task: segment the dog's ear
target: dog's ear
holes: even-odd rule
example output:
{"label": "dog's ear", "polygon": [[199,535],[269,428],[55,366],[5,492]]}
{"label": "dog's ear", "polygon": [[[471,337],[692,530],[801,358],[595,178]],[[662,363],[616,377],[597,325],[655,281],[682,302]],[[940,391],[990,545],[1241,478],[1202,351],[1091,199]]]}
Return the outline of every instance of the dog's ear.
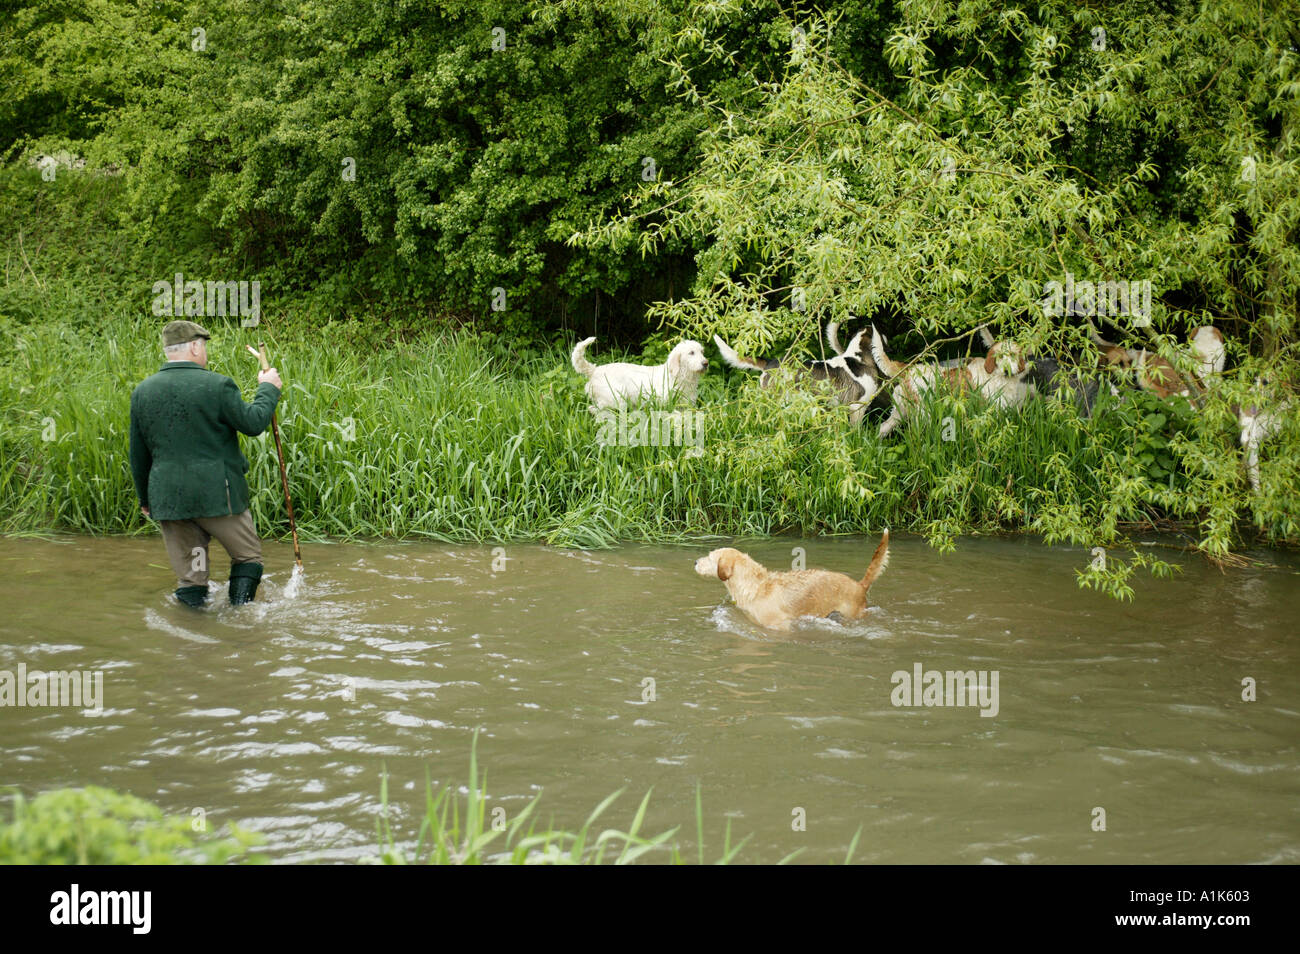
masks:
{"label": "dog's ear", "polygon": [[991,375],[995,373],[997,369],[997,351],[995,346],[989,350],[984,363],[984,367],[985,373]]}
{"label": "dog's ear", "polygon": [[720,556],[717,561],[717,576],[719,580],[724,581],[728,580],[732,576],[734,565],[734,556],[729,553]]}
{"label": "dog's ear", "polygon": [[675,377],[680,374],[683,352],[680,345],[672,350],[665,364],[668,372]]}

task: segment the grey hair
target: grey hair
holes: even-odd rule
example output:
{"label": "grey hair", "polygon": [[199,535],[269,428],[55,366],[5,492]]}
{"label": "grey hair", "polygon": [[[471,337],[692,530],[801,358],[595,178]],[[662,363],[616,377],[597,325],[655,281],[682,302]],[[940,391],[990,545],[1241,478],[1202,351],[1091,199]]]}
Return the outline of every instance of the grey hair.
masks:
{"label": "grey hair", "polygon": [[183,349],[188,349],[193,342],[201,339],[193,339],[190,341],[163,347],[165,355],[170,358],[174,355],[179,353]]}

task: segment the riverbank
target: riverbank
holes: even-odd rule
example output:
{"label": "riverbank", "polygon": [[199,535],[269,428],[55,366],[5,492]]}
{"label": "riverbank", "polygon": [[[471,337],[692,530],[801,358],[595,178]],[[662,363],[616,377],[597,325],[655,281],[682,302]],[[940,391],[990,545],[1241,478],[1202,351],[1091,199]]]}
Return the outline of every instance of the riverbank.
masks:
{"label": "riverbank", "polygon": [[[1011,531],[1041,534],[1047,542],[1120,549],[1133,529],[1180,524],[1215,558],[1244,543],[1288,546],[1300,539],[1300,502],[1284,492],[1287,445],[1281,440],[1266,451],[1264,494],[1249,494],[1231,429],[1185,406],[1142,396],[1081,419],[1072,407],[1039,400],[1010,416],[956,400],[880,442],[871,425],[852,431],[845,410],[803,391],[759,391],[752,376],[710,368],[695,408],[675,417],[653,412],[593,417],[564,349],[528,350],[499,337],[433,332],[382,347],[364,323],[328,325],[303,335],[267,322],[255,330],[215,321],[210,368],[235,377],[251,394],[257,367],[244,346],[264,339],[287,385],[278,413],[300,534],[306,539],[379,537],[603,547],[622,541],[679,541],[781,534],[875,534],[885,527],[922,533],[944,550],[961,534]],[[6,422],[0,445],[0,529],[8,533],[138,534],[150,528],[137,507],[127,460],[130,391],[161,364],[154,320],[120,320],[96,330],[58,322],[0,326],[0,412]],[[250,465],[254,517],[267,536],[288,533],[273,442],[270,435],[242,440]],[[1122,596],[1135,563],[1161,566],[1137,552],[1129,562],[1114,559],[1085,571],[1085,580]],[[599,350],[598,363],[617,357]]]}

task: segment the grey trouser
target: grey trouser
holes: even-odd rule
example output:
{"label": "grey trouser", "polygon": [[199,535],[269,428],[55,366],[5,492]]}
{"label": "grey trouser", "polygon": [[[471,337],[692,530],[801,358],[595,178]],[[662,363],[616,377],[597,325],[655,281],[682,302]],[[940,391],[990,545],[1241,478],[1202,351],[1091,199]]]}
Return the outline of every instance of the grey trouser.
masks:
{"label": "grey trouser", "polygon": [[165,520],[159,522],[171,565],[178,578],[180,586],[206,585],[208,578],[208,549],[210,538],[215,537],[229,554],[232,564],[262,562],[260,541],[256,533],[250,511],[246,509],[242,514],[184,520]]}

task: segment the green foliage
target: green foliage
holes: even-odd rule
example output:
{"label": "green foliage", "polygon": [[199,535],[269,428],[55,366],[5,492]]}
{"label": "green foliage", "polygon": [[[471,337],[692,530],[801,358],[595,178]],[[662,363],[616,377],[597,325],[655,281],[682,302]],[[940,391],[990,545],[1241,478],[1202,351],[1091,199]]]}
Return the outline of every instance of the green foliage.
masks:
{"label": "green foliage", "polygon": [[[1080,344],[1081,329],[1045,320],[1037,306],[1046,282],[1072,275],[1150,279],[1159,292],[1184,289],[1200,304],[1189,316],[1162,302],[1151,317],[1158,332],[1195,320],[1261,319],[1273,337],[1294,336],[1300,257],[1294,254],[1300,195],[1295,134],[1300,88],[1292,19],[1280,8],[1263,13],[1245,1],[1204,6],[1183,3],[1176,18],[1123,3],[1104,13],[1048,2],[1021,9],[990,2],[909,4],[883,51],[906,87],[892,99],[840,66],[829,38],[836,18],[773,25],[808,38],[791,46],[785,71],[757,97],[699,97],[714,119],[701,138],[701,162],[689,181],[648,184],[629,196],[627,213],[571,238],[577,247],[633,247],[648,255],[674,239],[699,245],[697,285],[689,299],[659,303],[652,313],[696,338],[725,327],[746,351],[809,335],[818,322],[901,302],[916,329],[928,335],[968,330],[990,320],[1006,334],[1039,346]],[[680,33],[681,45],[714,48],[714,31],[740,13],[736,4],[697,7],[698,20]],[[1152,131],[1174,151],[1161,165],[1144,152],[1120,166],[1110,143],[1139,141]],[[1084,132],[1108,155],[1106,179],[1078,168],[1071,156]],[[1089,41],[1105,22],[1111,45],[1094,52]],[[1204,95],[1196,93],[1210,63],[1220,67]],[[679,57],[674,63],[681,83],[690,83],[691,67]],[[806,294],[806,312],[790,306],[795,287]],[[1178,201],[1181,214],[1171,218],[1158,207]]]}
{"label": "green foliage", "polygon": [[[1064,0],[846,3],[698,2],[373,4],[364,0],[176,3],[28,0],[0,21],[0,154],[22,163],[41,149],[85,155],[85,178],[116,171],[122,181],[104,211],[114,224],[118,294],[140,309],[152,282],[177,271],[263,281],[269,308],[327,320],[360,311],[409,324],[450,317],[547,340],[588,317],[641,337],[645,301],[662,300],[649,316],[683,330],[716,328],[723,313],[745,348],[814,340],[817,321],[898,303],[926,335],[991,319],[1005,332],[1035,344],[1081,344],[1077,329],[1019,317],[1062,274],[1147,277],[1166,295],[1153,316],[1155,333],[1210,318],[1231,323],[1251,353],[1269,356],[1294,338],[1297,288],[1297,5],[1178,0],[1156,9],[1135,0],[1081,8]],[[620,196],[640,184],[648,157],[657,171],[629,207],[636,226],[599,232],[600,241],[563,242],[613,210]],[[808,294],[807,313],[788,308],[794,287]],[[505,290],[507,310],[489,310],[492,289]],[[700,270],[693,295],[677,300],[692,278],[691,256]]]}
{"label": "green foliage", "polygon": [[259,857],[248,858],[244,853],[263,838],[231,824],[229,837],[219,838],[216,833],[196,835],[190,818],[165,816],[157,806],[137,797],[94,786],[79,789],[63,789],[46,792],[29,801],[14,790],[12,822],[0,825],[0,864],[74,864],[113,865],[136,864],[222,864],[232,860],[261,861]]}
{"label": "green foliage", "polygon": [[1191,404],[1185,397],[1177,396],[1163,400],[1148,392],[1135,392],[1117,409],[1118,423],[1128,435],[1128,454],[1124,462],[1125,471],[1131,476],[1158,484],[1174,485],[1177,464],[1174,447],[1180,440],[1195,438],[1195,415]]}
{"label": "green foliage", "polygon": [[120,122],[122,114],[153,98],[165,86],[180,79],[182,65],[178,55],[189,40],[183,4],[169,0],[140,4],[118,0],[83,0],[74,4],[57,0],[38,0],[5,6],[18,8],[0,18],[0,81],[7,93],[0,102],[0,154],[30,142],[66,145],[88,143]]}
{"label": "green foliage", "polygon": [[[963,3],[907,3],[883,50],[902,87],[886,94],[842,66],[834,40],[839,14],[813,19],[778,18],[771,28],[792,38],[785,67],[775,81],[733,97],[694,89],[692,56],[726,57],[728,30],[743,13],[738,4],[698,4],[678,34],[677,79],[713,116],[700,141],[700,164],[688,181],[647,184],[630,193],[621,212],[569,237],[575,247],[628,249],[650,257],[673,242],[697,246],[697,281],[688,297],[658,302],[650,312],[676,332],[703,340],[718,331],[744,353],[770,353],[789,344],[815,353],[824,322],[885,313],[917,342],[963,335],[986,323],[1036,354],[1075,355],[1081,368],[1096,365],[1085,322],[1041,306],[1048,284],[1075,275],[1095,281],[1150,281],[1155,289],[1149,323],[1119,315],[1110,334],[1159,353],[1191,376],[1174,342],[1191,326],[1215,322],[1229,334],[1234,365],[1189,414],[1187,406],[1138,397],[1092,426],[1056,419],[1050,439],[1025,444],[1035,458],[1012,466],[1012,486],[998,493],[982,456],[954,461],[933,483],[946,503],[923,524],[939,546],[990,517],[1039,529],[1050,540],[1113,545],[1122,525],[1173,517],[1197,522],[1200,548],[1218,560],[1226,557],[1238,514],[1248,513],[1274,537],[1294,539],[1294,489],[1279,482],[1295,472],[1294,444],[1271,444],[1278,465],[1258,496],[1247,489],[1227,427],[1236,404],[1260,403],[1256,378],[1272,382],[1271,407],[1300,379],[1296,345],[1300,322],[1300,142],[1300,60],[1296,56],[1295,3],[1263,10],[1243,0],[1205,5],[1182,1],[1169,13],[1131,2],[1090,9],[1049,1],[1017,7],[977,0]],[[977,435],[981,448],[1019,438],[1043,412],[1034,409],[1023,420]],[[1052,485],[1013,490],[1043,465],[1053,467]],[[898,476],[870,474],[872,489],[898,486]],[[905,458],[915,460],[924,431],[912,430]],[[1078,427],[1088,432],[1082,446],[1069,435]]]}
{"label": "green foliage", "polygon": [[[151,283],[172,276],[263,279],[265,324],[253,333],[216,318],[215,367],[252,382],[243,344],[265,333],[288,384],[281,418],[304,534],[547,541],[568,545],[777,533],[863,533],[912,528],[947,550],[961,533],[1032,530],[1052,543],[1133,551],[1132,531],[1177,526],[1194,530],[1198,549],[1222,562],[1253,528],[1273,544],[1300,540],[1300,440],[1293,414],[1264,448],[1259,493],[1242,476],[1234,404],[1280,405],[1295,386],[1300,188],[1296,165],[1296,3],[1078,7],[1060,0],[839,4],[818,16],[808,4],[722,2],[387,5],[207,1],[190,7],[97,0],[72,8],[39,0],[1,24],[0,74],[10,81],[0,186],[7,267],[0,293],[0,528],[143,532],[124,463],[128,390],[157,365]],[[700,394],[706,437],[698,455],[663,447],[601,446],[560,340],[602,306],[592,324],[645,335],[642,305],[661,326],[643,347],[647,360],[661,360],[676,337],[721,332],[743,352],[816,351],[826,320],[875,315],[901,357],[989,322],[1003,338],[1090,368],[1096,356],[1082,322],[1043,313],[1043,286],[1066,275],[1152,281],[1151,326],[1120,317],[1105,331],[1187,367],[1174,347],[1189,326],[1212,321],[1229,336],[1230,366],[1196,408],[1132,394],[1089,419],[1046,401],[1010,417],[954,400],[885,443],[847,429],[844,411],[800,388],[760,392],[750,378],[711,371]],[[259,525],[283,532],[273,447],[248,441]],[[85,154],[88,166],[45,181],[21,156],[61,147]],[[1111,560],[1105,573],[1122,596],[1121,565],[1165,573],[1168,563]],[[507,311],[487,309],[494,287],[506,290]],[[655,181],[641,182],[645,156],[656,160]]]}
{"label": "green foliage", "polygon": [[[262,281],[269,309],[296,305],[337,319],[360,307],[397,316],[430,308],[531,337],[567,323],[568,309],[603,303],[605,323],[640,319],[645,295],[670,290],[680,266],[574,252],[562,240],[639,180],[647,156],[666,174],[684,167],[700,118],[664,90],[665,70],[636,39],[659,16],[656,5],[457,3],[427,5],[291,2],[266,5],[214,0],[186,7],[97,0],[77,10],[41,1],[23,9],[0,33],[14,41],[0,57],[0,74],[12,80],[0,148],[27,157],[63,149],[88,157],[87,177],[108,166],[122,171],[123,188],[116,201],[117,251],[132,282],[122,293],[144,308],[151,283],[187,268],[194,275]],[[505,291],[505,310],[488,308],[495,287]]]}
{"label": "green foliage", "polygon": [[[469,788],[466,795],[463,820],[452,790],[444,786],[435,796],[427,776],[425,810],[412,860],[430,864],[601,864],[609,851],[618,851],[612,859],[615,864],[628,864],[665,844],[676,832],[675,828],[649,839],[639,835],[649,802],[650,792],[643,798],[627,832],[605,829],[592,839],[592,826],[622,793],[615,793],[600,802],[577,833],[556,831],[551,825],[539,833],[533,816],[541,796],[537,795],[507,823],[490,822],[486,772],[480,776],[477,766],[477,730],[471,747]],[[376,825],[382,864],[408,864],[405,853],[394,841],[388,815],[387,774],[381,780],[381,815]],[[493,852],[488,849],[499,840],[501,846]]]}

